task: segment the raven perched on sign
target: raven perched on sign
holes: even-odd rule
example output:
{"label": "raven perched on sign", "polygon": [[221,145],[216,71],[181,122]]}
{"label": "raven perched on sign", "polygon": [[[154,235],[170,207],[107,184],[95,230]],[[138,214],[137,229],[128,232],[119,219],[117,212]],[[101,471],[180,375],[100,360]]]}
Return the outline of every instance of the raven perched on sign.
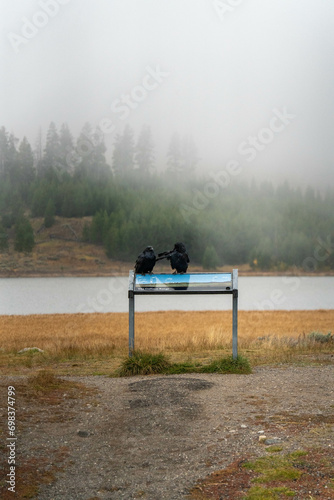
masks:
{"label": "raven perched on sign", "polygon": [[158,261],[161,258],[166,258],[170,261],[172,269],[176,269],[176,273],[184,274],[187,270],[188,264],[190,261],[184,244],[180,242],[174,244],[174,249],[168,252],[165,252],[158,254]]}
{"label": "raven perched on sign", "polygon": [[154,250],[152,246],[149,246],[145,248],[145,249],[137,258],[135,265],[135,273],[140,274],[142,274],[151,273],[153,269],[156,262],[156,256]]}

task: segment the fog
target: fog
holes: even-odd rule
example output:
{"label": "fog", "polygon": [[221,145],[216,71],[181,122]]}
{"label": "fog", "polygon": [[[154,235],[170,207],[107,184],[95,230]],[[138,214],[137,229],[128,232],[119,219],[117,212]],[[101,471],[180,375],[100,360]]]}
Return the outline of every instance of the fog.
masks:
{"label": "fog", "polygon": [[34,147],[40,127],[45,135],[51,121],[59,128],[65,121],[76,138],[86,121],[103,129],[110,163],[115,134],[128,124],[138,133],[144,124],[150,125],[155,145],[156,167],[162,170],[166,164],[166,154],[172,134],[191,137],[196,145],[200,159],[197,166],[198,173],[222,169],[231,159],[242,164],[242,178],[276,182],[288,179],[291,183],[303,187],[310,183],[320,188],[334,184],[333,161],[334,71],[333,67],[334,31],[334,4],[332,0],[282,0],[274,2],[262,0],[21,0],[0,0],[1,14],[1,38],[0,123],[21,140],[25,135]]}

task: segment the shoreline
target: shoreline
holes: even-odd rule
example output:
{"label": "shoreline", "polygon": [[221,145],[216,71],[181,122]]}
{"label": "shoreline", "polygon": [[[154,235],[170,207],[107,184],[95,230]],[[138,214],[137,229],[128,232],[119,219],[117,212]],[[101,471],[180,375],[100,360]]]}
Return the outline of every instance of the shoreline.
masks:
{"label": "shoreline", "polygon": [[[91,312],[80,312],[40,313],[18,314],[0,314],[0,318],[37,318],[41,317],[50,318],[54,316],[59,318],[72,316],[76,317],[89,315],[94,316],[97,318],[123,316],[127,318],[128,316],[128,311],[100,312],[93,311]],[[246,309],[239,309],[237,314],[254,316],[258,315],[267,316],[281,315],[282,316],[303,315],[310,316],[315,313],[332,315],[334,312],[334,308],[318,308],[316,309],[266,309],[261,310],[255,309],[250,310]],[[193,315],[203,316],[210,315],[214,316],[218,314],[223,316],[230,317],[232,310],[226,310],[212,309],[208,310],[193,310],[171,309],[166,310],[162,309],[161,310],[151,311],[136,311],[135,314],[142,317],[147,316],[172,315],[189,317]]]}

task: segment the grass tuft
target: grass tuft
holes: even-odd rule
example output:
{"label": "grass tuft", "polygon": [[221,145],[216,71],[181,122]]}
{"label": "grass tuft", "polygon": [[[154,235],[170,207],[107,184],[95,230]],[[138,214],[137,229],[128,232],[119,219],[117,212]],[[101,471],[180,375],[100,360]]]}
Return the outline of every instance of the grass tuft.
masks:
{"label": "grass tuft", "polygon": [[213,361],[209,364],[202,367],[200,371],[202,373],[211,373],[246,374],[251,374],[251,368],[248,359],[242,356],[238,356],[235,360],[232,356],[228,356]]}
{"label": "grass tuft", "polygon": [[285,487],[281,487],[267,488],[259,486],[253,486],[249,491],[244,500],[276,500],[284,498],[294,497],[297,494],[293,491]]}
{"label": "grass tuft", "polygon": [[226,357],[213,361],[209,364],[203,366],[199,363],[187,362],[171,364],[169,360],[163,353],[155,354],[151,354],[147,352],[135,351],[132,356],[127,357],[122,363],[120,368],[116,371],[116,375],[121,376],[147,375],[158,374],[167,374],[171,375],[189,373],[204,373],[237,374],[247,374],[251,373],[251,368],[247,358],[239,356],[235,359],[231,356]]}
{"label": "grass tuft", "polygon": [[54,373],[48,370],[44,369],[39,371],[35,374],[28,377],[28,387],[33,390],[39,392],[47,392],[52,391],[59,388],[63,383],[63,381],[57,377]]}
{"label": "grass tuft", "polygon": [[173,375],[189,373],[199,373],[202,366],[198,363],[188,362],[184,362],[182,363],[175,363],[171,365],[168,369],[168,374]]}
{"label": "grass tuft", "polygon": [[147,375],[158,374],[165,373],[168,368],[170,367],[170,363],[166,356],[162,353],[154,354],[138,351],[134,351],[132,356],[127,357],[122,363],[122,364],[118,372],[119,377],[120,376]]}
{"label": "grass tuft", "polygon": [[265,457],[261,457],[252,462],[248,462],[243,466],[260,474],[258,478],[254,479],[254,482],[263,483],[274,481],[298,480],[302,472],[294,467],[294,457],[288,455],[286,456],[269,455]]}
{"label": "grass tuft", "polygon": [[268,452],[271,453],[278,453],[282,451],[283,450],[283,446],[277,445],[273,445],[266,448],[267,453]]}

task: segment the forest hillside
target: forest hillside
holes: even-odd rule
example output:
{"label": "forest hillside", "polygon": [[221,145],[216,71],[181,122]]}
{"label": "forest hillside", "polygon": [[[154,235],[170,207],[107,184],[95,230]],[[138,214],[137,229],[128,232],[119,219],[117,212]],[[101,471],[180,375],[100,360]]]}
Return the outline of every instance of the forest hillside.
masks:
{"label": "forest hillside", "polygon": [[[67,150],[55,145],[55,130],[49,131],[46,149],[38,161],[25,137],[19,144],[2,128],[0,132],[0,245],[2,267],[6,269],[14,267],[23,255],[27,258],[43,246],[44,258],[58,259],[65,244],[71,245],[73,255],[86,245],[85,255],[91,254],[94,261],[133,263],[140,252],[149,244],[158,252],[171,249],[177,240],[185,243],[193,266],[199,266],[208,269],[236,266],[245,266],[256,271],[284,272],[293,269],[309,273],[334,271],[334,192],[318,193],[311,186],[303,191],[286,183],[276,186],[267,182],[250,184],[242,181],[242,176],[227,177],[224,170],[197,177],[193,164],[184,162],[170,162],[162,172],[144,166],[150,163],[146,150],[146,161],[138,160],[133,149],[129,157],[129,146],[123,137],[122,147],[115,147],[113,165],[109,166],[105,160],[103,142],[91,138],[89,153],[76,158],[75,164],[70,167],[65,154]],[[64,143],[66,136],[64,129],[62,137]],[[63,242],[57,251],[57,242]]]}

